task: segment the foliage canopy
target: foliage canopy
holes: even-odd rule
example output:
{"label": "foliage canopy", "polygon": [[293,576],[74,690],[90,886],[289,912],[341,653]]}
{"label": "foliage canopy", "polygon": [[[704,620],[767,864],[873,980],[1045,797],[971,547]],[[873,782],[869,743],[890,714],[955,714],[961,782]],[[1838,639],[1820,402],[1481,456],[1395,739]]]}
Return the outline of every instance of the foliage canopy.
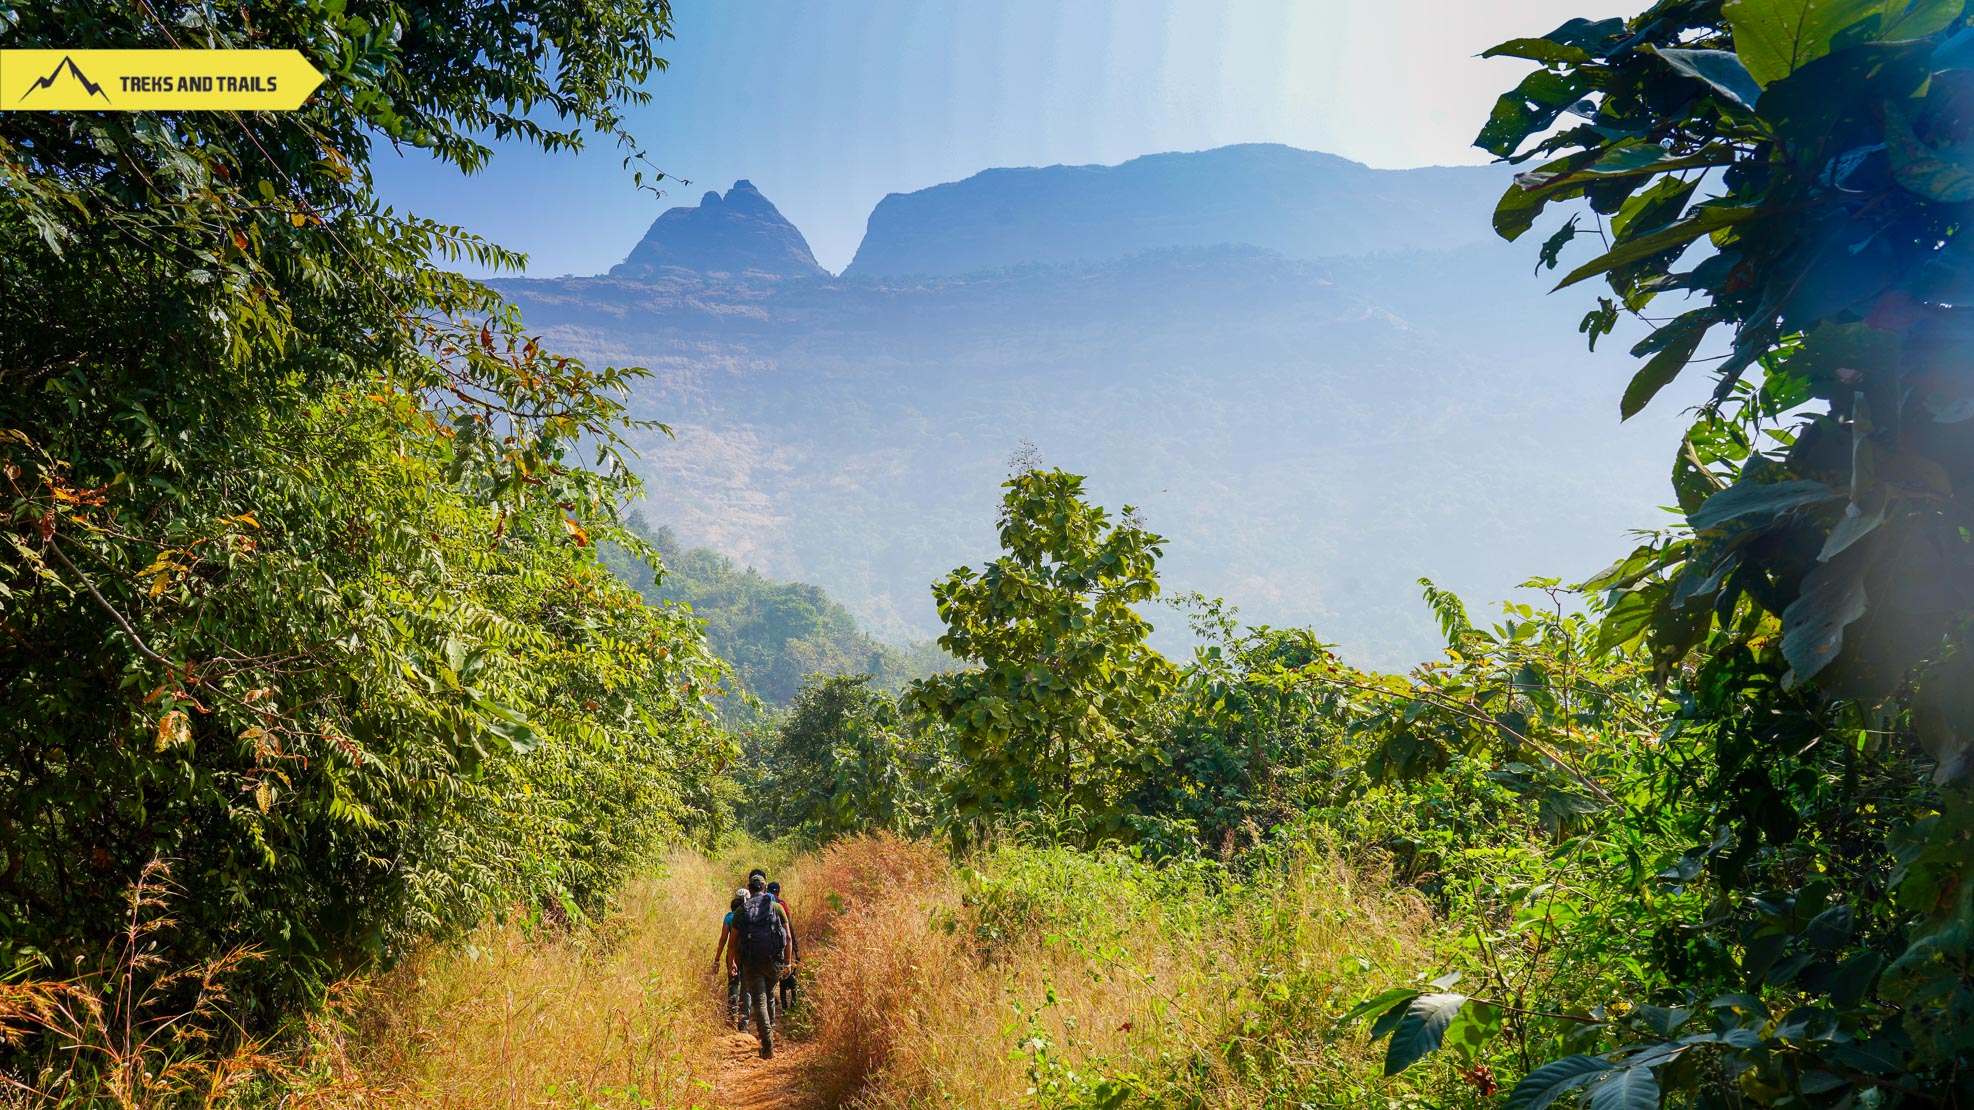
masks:
{"label": "foliage canopy", "polygon": [[1128,506],[1119,522],[1083,499],[1083,478],[1057,470],[1026,469],[1006,481],[999,526],[1003,553],[978,572],[963,566],[932,588],[937,608],[949,631],[938,642],[951,656],[975,666],[919,680],[911,688],[912,702],[950,730],[952,754],[969,769],[949,782],[956,829],[1005,812],[1057,807],[1073,812],[1095,832],[1126,833],[1127,795],[1161,766],[1152,715],[1176,679],[1176,669],[1144,642],[1151,628],[1133,606],[1155,599],[1160,538],[1141,527]]}
{"label": "foliage canopy", "polygon": [[272,999],[423,935],[447,934],[513,901],[581,914],[661,839],[719,820],[711,768],[726,748],[706,701],[723,672],[686,615],[648,608],[595,562],[595,540],[618,536],[617,503],[636,487],[620,456],[628,370],[592,368],[544,350],[493,292],[431,262],[466,257],[493,267],[517,261],[493,245],[381,206],[367,172],[372,143],[413,144],[469,172],[505,137],[560,151],[594,134],[625,142],[619,110],[654,69],[670,23],[664,2],[395,3],[101,4],[54,2],[0,10],[6,47],[294,47],[331,78],[299,113],[10,113],[0,120],[0,475],[0,812],[0,964],[91,955],[119,921],[119,893],[152,858],[172,858],[187,894],[174,941],[185,958],[247,942],[271,951]]}

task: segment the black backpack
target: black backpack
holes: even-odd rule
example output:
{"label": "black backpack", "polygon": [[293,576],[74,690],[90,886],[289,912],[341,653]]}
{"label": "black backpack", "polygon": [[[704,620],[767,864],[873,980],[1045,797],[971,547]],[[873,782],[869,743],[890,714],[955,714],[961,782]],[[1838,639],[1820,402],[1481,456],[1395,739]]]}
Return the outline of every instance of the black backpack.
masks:
{"label": "black backpack", "polygon": [[765,963],[780,960],[786,949],[786,939],[781,916],[777,911],[773,895],[763,892],[750,895],[735,917],[734,923],[741,940],[741,953],[745,963]]}

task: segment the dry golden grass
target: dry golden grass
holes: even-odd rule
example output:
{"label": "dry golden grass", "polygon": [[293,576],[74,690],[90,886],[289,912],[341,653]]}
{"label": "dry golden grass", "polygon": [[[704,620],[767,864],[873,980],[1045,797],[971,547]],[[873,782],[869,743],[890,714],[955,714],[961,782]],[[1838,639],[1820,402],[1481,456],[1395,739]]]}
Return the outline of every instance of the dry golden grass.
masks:
{"label": "dry golden grass", "polygon": [[818,954],[809,990],[818,1003],[814,1019],[817,1047],[814,1088],[823,1105],[833,1105],[865,1089],[888,1069],[896,1046],[908,1039],[904,1024],[920,1020],[918,995],[930,984],[943,985],[937,973],[953,943],[951,938],[926,933],[927,909],[951,902],[952,872],[944,854],[928,845],[906,842],[887,834],[837,841],[802,869],[815,908],[806,915],[813,933],[804,939]]}
{"label": "dry golden grass", "polygon": [[[273,1095],[286,1107],[478,1110],[489,1107],[644,1108],[865,1108],[1162,1105],[1220,1108],[1381,1103],[1391,1091],[1360,1028],[1338,1032],[1333,1018],[1356,1000],[1431,963],[1435,925],[1425,905],[1311,847],[1238,886],[1206,869],[1152,869],[1120,853],[1010,847],[983,853],[956,868],[939,848],[882,835],[850,838],[802,859],[672,854],[661,877],[631,884],[608,922],[573,934],[489,925],[464,948],[430,948],[378,979],[347,986],[291,1052],[212,1068],[209,1106]],[[766,1065],[723,1024],[723,978],[711,962],[719,918],[733,885],[757,861],[780,876],[803,941],[807,1010],[785,1026],[778,1060]]]}
{"label": "dry golden grass", "polygon": [[[1312,853],[1290,861],[1282,872],[1282,897],[1233,914],[1198,889],[1104,888],[1101,875],[1067,852],[1016,850],[974,861],[984,874],[964,882],[948,868],[928,869],[929,850],[878,837],[833,846],[811,871],[808,887],[823,899],[842,882],[861,893],[835,921],[817,973],[819,1087],[834,1101],[870,1108],[1014,1106],[1028,1101],[1090,1103],[1101,1076],[1117,1076],[1144,1100],[1221,1107],[1276,1105],[1288,1087],[1339,1106],[1357,1104],[1379,1090],[1376,1059],[1357,1031],[1333,1035],[1331,1018],[1365,986],[1366,960],[1386,975],[1425,963],[1431,914],[1414,898],[1390,895],[1328,856]],[[1097,924],[1081,927],[1061,913],[1082,903],[1096,907]],[[889,883],[871,881],[889,868],[900,877]]]}
{"label": "dry golden grass", "polygon": [[315,1040],[328,1080],[297,1105],[476,1110],[488,1107],[691,1107],[712,1105],[724,981],[711,960],[731,865],[682,850],[669,857],[663,878],[636,881],[621,894],[619,910],[593,934],[530,936],[517,924],[487,927],[464,949],[433,948],[361,988],[343,1030],[323,1030]]}
{"label": "dry golden grass", "polygon": [[191,965],[174,962],[170,947],[169,901],[177,895],[167,863],[153,859],[126,891],[126,925],[97,966],[67,979],[0,980],[0,1047],[21,1047],[32,1041],[44,1050],[17,1061],[19,1074],[0,1070],[0,1107],[100,1106],[128,1110],[179,1107],[233,1106],[242,1089],[265,1077],[285,1075],[285,1062],[264,1052],[263,1040],[228,1035],[229,982],[260,955],[243,947]]}

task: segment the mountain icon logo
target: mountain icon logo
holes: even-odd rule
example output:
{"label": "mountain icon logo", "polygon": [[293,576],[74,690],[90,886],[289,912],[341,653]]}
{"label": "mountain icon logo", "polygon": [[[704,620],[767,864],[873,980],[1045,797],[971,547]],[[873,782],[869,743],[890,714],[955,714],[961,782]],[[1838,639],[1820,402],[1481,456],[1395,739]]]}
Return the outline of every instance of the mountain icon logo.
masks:
{"label": "mountain icon logo", "polygon": [[102,97],[106,104],[110,102],[101,85],[92,81],[80,70],[71,57],[65,55],[52,71],[45,77],[37,78],[21,97],[20,101],[25,101],[30,94],[53,87],[65,68],[82,86],[88,95]]}

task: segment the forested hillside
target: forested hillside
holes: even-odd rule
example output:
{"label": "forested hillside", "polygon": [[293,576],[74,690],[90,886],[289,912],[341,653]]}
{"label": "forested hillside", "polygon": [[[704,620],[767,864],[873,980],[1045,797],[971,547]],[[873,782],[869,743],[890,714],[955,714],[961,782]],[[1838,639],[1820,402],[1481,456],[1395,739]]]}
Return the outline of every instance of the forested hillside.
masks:
{"label": "forested hillside", "polygon": [[[986,411],[956,351],[1021,367],[1038,409],[1063,399],[1043,349],[1111,363],[1193,342],[1187,362],[1108,380],[1076,409],[1121,452],[1212,424],[1205,406],[1168,428],[1134,405],[1159,390],[1265,413],[1315,405],[1358,466],[1240,428],[1258,479],[1221,491],[1308,511],[1305,487],[1379,483],[1432,417],[1449,497],[1479,502],[1479,440],[1456,435],[1458,349],[1405,335],[1378,297],[1449,326],[1495,304],[1466,249],[1308,263],[1239,244],[901,283],[684,270],[513,287],[568,311],[555,339],[610,320],[680,340],[657,378],[556,352],[503,296],[434,260],[517,261],[466,233],[390,212],[372,187],[366,153],[401,142],[473,171],[500,134],[558,153],[587,135],[644,155],[622,124],[672,31],[665,4],[545,0],[482,8],[152,4],[135,13],[59,2],[1,11],[8,45],[283,44],[337,75],[300,113],[0,114],[0,535],[0,1107],[835,1108],[1964,1110],[1974,1106],[1974,376],[1974,263],[1962,234],[1974,193],[1974,4],[1661,0],[1633,18],[1578,19],[1490,51],[1529,63],[1475,140],[1509,165],[1490,223],[1545,283],[1599,290],[1563,339],[1611,344],[1630,319],[1624,371],[1584,385],[1614,410],[1570,441],[1513,422],[1562,402],[1544,373],[1469,375],[1479,398],[1517,393],[1466,432],[1525,440],[1533,477],[1505,502],[1544,549],[1607,547],[1604,569],[1483,607],[1433,577],[1343,583],[1432,630],[1425,661],[1379,668],[1334,643],[1332,627],[1251,618],[1248,591],[1192,592],[1174,566],[1235,558],[1268,519],[1152,512],[1133,497],[1169,474],[1149,459],[1097,482],[1042,450],[1019,449],[976,487],[885,457],[932,504],[945,562],[923,577],[942,655],[887,651],[821,589],[770,577],[645,523],[630,452],[709,380],[783,372],[703,339],[834,352],[837,369],[756,402],[874,412],[947,357],[959,409],[917,418],[927,439],[964,438]],[[1403,533],[1455,568],[1504,557],[1466,516]],[[1323,502],[1318,535],[1341,544],[1392,525],[1370,494]],[[1625,495],[1617,421],[1652,440],[1668,483]],[[864,473],[798,454],[778,463],[821,490]],[[824,425],[868,461],[897,420]],[[647,260],[709,226],[681,216],[653,229]],[[1621,545],[1589,535],[1592,508],[1641,526]],[[862,552],[910,543],[899,531],[864,527],[842,539]],[[887,359],[861,311],[932,363]],[[1036,346],[1009,345],[1005,304],[1027,305]],[[673,457],[751,468],[684,433]],[[726,194],[742,223],[773,225],[765,200]],[[1094,303],[1145,333],[1078,327]],[[1524,503],[1556,488],[1580,491],[1561,516]],[[1190,626],[1186,650],[1161,649],[1153,624]]]}
{"label": "forested hillside", "polygon": [[[930,642],[900,647],[871,639],[844,607],[814,585],[776,581],[705,548],[685,549],[669,528],[653,529],[640,513],[633,512],[624,523],[631,534],[648,542],[658,558],[646,561],[627,548],[607,543],[600,551],[602,562],[654,607],[682,606],[704,624],[707,645],[733,671],[739,687],[771,707],[787,707],[808,675],[870,674],[887,690],[941,668],[949,660]],[[748,715],[743,706],[728,705],[727,716]]]}

